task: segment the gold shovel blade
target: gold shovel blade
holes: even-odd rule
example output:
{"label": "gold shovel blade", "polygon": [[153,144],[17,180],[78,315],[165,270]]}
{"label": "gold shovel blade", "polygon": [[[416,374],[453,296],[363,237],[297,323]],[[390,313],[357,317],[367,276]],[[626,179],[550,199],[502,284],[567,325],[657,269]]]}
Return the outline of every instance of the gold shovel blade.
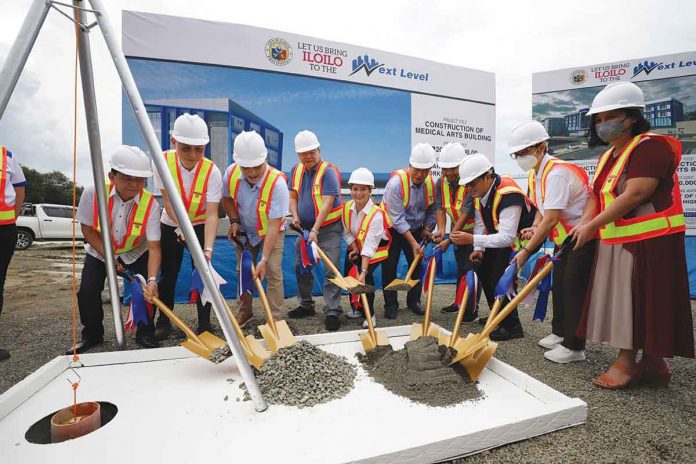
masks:
{"label": "gold shovel blade", "polygon": [[271,352],[262,346],[260,342],[251,335],[244,337],[249,350],[245,350],[245,353],[250,364],[251,364],[258,369],[261,369],[265,361],[271,356]]}
{"label": "gold shovel blade", "polygon": [[187,339],[187,340],[183,341],[180,345],[193,353],[209,361],[211,361],[213,350],[207,348],[191,340]]}
{"label": "gold shovel blade", "polygon": [[375,331],[378,346],[390,346],[390,342],[388,337],[385,332]]}
{"label": "gold shovel blade", "polygon": [[375,349],[377,345],[370,335],[368,331],[364,333],[360,333],[359,336],[362,343],[363,348],[366,352]]}
{"label": "gold shovel blade", "polygon": [[349,291],[348,287],[343,279],[335,278],[330,278],[329,281],[343,290]]}
{"label": "gold shovel blade", "polygon": [[440,334],[441,332],[440,327],[434,324],[430,323],[427,334],[423,333],[423,323],[415,323],[411,325],[410,340],[415,340],[423,336],[429,336],[437,338],[439,341]]}
{"label": "gold shovel blade", "polygon": [[205,331],[198,336],[202,343],[206,345],[209,349],[214,350],[219,347],[225,344],[225,340],[222,339],[207,331]]}
{"label": "gold shovel blade", "polygon": [[390,283],[384,290],[397,291],[408,291],[412,289],[419,281],[418,279],[412,279],[407,281],[399,279],[396,279]]}
{"label": "gold shovel blade", "polygon": [[496,351],[498,343],[489,341],[484,347],[472,355],[465,358],[458,362],[466,369],[472,381],[476,381]]}
{"label": "gold shovel blade", "polygon": [[287,324],[284,320],[275,323],[278,334],[276,335],[269,324],[259,325],[258,328],[262,336],[273,353],[277,352],[281,348],[293,345],[296,341]]}
{"label": "gold shovel blade", "polygon": [[453,347],[457,352],[456,356],[452,359],[450,364],[457,362],[475,353],[486,345],[488,338],[481,337],[480,334],[469,334],[466,338],[458,340]]}

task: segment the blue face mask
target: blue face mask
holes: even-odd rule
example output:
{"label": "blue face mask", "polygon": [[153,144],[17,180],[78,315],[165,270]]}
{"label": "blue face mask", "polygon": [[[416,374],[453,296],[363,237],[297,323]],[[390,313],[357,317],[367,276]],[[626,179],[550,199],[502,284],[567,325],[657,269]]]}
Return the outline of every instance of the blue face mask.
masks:
{"label": "blue face mask", "polygon": [[626,119],[626,118],[620,120],[612,120],[604,122],[598,123],[595,126],[598,135],[604,142],[609,143],[618,139],[627,131],[630,129],[624,128],[623,123]]}

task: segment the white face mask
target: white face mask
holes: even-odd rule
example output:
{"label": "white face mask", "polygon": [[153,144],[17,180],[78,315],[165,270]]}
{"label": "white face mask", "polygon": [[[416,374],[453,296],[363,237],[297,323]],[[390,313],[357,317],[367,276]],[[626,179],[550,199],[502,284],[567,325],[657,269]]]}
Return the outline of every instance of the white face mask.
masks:
{"label": "white face mask", "polygon": [[529,154],[521,157],[516,158],[516,162],[521,169],[526,172],[530,170],[536,166],[537,160],[534,155]]}

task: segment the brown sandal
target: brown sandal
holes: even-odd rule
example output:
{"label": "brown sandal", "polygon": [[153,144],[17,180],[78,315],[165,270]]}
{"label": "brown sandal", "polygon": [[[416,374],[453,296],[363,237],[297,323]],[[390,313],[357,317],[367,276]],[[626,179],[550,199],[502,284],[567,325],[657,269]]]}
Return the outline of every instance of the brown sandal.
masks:
{"label": "brown sandal", "polygon": [[631,367],[623,361],[617,360],[611,366],[630,377],[624,382],[619,383],[614,380],[608,375],[608,371],[599,375],[592,380],[593,384],[601,388],[612,390],[626,389],[639,378],[639,369],[635,366]]}

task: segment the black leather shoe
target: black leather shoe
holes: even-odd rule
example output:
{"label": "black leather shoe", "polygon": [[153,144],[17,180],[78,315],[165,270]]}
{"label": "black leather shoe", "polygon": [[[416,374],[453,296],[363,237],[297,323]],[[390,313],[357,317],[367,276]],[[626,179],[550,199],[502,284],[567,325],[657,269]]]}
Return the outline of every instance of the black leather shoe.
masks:
{"label": "black leather shoe", "polygon": [[172,331],[172,327],[171,323],[168,319],[164,319],[160,318],[157,322],[154,335],[157,340],[166,339],[170,335]]}
{"label": "black leather shoe", "polygon": [[141,335],[136,335],[136,344],[145,348],[155,348],[159,347],[159,343],[156,339],[153,334]]}
{"label": "black leather shoe", "polygon": [[[104,340],[92,340],[86,339],[88,340],[83,340],[77,343],[75,352],[78,354],[84,353],[97,346],[102,344]],[[72,355],[74,349],[70,348],[65,351],[65,355]]]}
{"label": "black leather shoe", "polygon": [[294,319],[304,318],[316,315],[316,310],[307,308],[300,306],[288,312],[288,317]]}
{"label": "black leather shoe", "polygon": [[475,311],[465,311],[464,317],[463,318],[463,322],[465,322],[469,323],[474,321],[477,320],[478,316],[478,312],[477,310]]}
{"label": "black leather shoe", "polygon": [[408,308],[413,312],[418,315],[424,315],[425,311],[421,303],[419,302],[413,302],[415,303],[410,303],[408,304]]}
{"label": "black leather shoe", "polygon": [[10,353],[8,350],[1,348],[0,349],[0,361],[2,361],[11,358]]}
{"label": "black leather shoe", "polygon": [[340,327],[340,321],[338,316],[334,315],[327,315],[325,321],[325,326],[326,330],[331,331],[337,331]]}
{"label": "black leather shoe", "polygon": [[501,326],[490,334],[490,339],[494,341],[506,341],[510,340],[524,337],[523,329],[521,324],[519,324],[510,329],[507,329]]}
{"label": "black leather shoe", "polygon": [[453,304],[441,308],[441,311],[447,313],[452,313],[457,312],[459,308],[458,305],[457,305],[453,303]]}
{"label": "black leather shoe", "polygon": [[392,320],[397,318],[399,308],[397,307],[386,307],[384,310],[384,314],[385,318],[389,319],[393,319]]}

